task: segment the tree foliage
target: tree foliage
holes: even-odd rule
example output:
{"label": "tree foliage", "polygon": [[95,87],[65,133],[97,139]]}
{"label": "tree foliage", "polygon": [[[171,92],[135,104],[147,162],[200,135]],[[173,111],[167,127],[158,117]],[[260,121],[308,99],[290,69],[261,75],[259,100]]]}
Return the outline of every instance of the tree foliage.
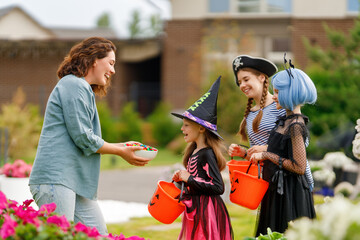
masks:
{"label": "tree foliage", "polygon": [[203,92],[205,93],[220,75],[221,79],[220,87],[218,95],[217,109],[218,125],[219,132],[225,139],[227,144],[229,144],[234,140],[230,138],[232,138],[235,136],[239,129],[240,122],[242,121],[247,101],[246,95],[242,94],[240,90],[235,83],[235,78],[230,66],[226,65],[220,61],[213,65],[213,69],[210,74],[208,82],[205,86]]}
{"label": "tree foliage", "polygon": [[98,18],[97,22],[97,26],[100,27],[109,28],[110,26],[110,17],[108,13],[104,13]]}
{"label": "tree foliage", "polygon": [[15,94],[14,94],[12,102],[7,104],[3,104],[1,108],[0,117],[0,128],[3,129],[7,128],[9,133],[9,148],[8,154],[11,159],[21,158],[33,156],[36,150],[41,130],[41,126],[43,120],[39,112],[39,107],[30,104],[26,104],[26,96],[22,89],[23,88],[18,88]]}
{"label": "tree foliage", "polygon": [[[321,140],[318,145],[325,141],[324,135],[329,143],[329,138],[338,144],[330,144],[334,150],[346,148],[346,144],[351,146],[350,138],[352,138],[355,132],[354,128],[356,120],[359,118],[360,108],[359,100],[360,86],[360,19],[357,19],[354,23],[353,27],[347,32],[336,30],[324,24],[324,28],[331,47],[325,48],[315,45],[311,45],[309,40],[304,38],[304,43],[309,57],[311,61],[311,67],[308,68],[307,72],[316,85],[318,93],[318,98],[317,103],[313,106],[308,106],[304,108],[304,113],[310,117],[312,134]],[[339,131],[342,131],[345,139],[341,139],[339,135]]]}

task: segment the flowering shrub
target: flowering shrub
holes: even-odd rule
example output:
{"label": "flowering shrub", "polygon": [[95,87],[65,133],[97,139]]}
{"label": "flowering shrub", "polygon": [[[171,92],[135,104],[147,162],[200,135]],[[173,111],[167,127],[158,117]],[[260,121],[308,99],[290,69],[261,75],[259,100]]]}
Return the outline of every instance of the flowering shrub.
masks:
{"label": "flowering shrub", "polygon": [[323,182],[326,186],[330,186],[334,183],[336,176],[334,172],[330,169],[325,169],[318,170],[314,172],[313,173],[313,177],[316,181]]}
{"label": "flowering shrub", "polygon": [[3,192],[0,191],[0,239],[9,240],[17,239],[28,240],[38,239],[47,240],[59,240],[63,239],[74,240],[85,240],[89,239],[102,240],[108,239],[113,240],[146,240],[137,236],[126,238],[122,235],[117,235],[109,234],[106,236],[99,234],[96,228],[92,228],[80,223],[69,222],[65,217],[54,214],[54,210],[56,209],[56,204],[54,203],[42,206],[38,211],[29,206],[33,200],[26,200],[21,206],[15,201],[7,199]]}
{"label": "flowering shrub", "polygon": [[360,204],[354,204],[349,200],[343,197],[338,196],[331,199],[327,197],[325,203],[316,207],[317,218],[312,220],[306,218],[302,218],[294,221],[289,224],[289,228],[284,234],[288,239],[297,240],[301,240],[305,239],[310,240],[327,239],[331,240],[346,239],[360,239],[360,224],[359,220],[360,212]]}
{"label": "flowering shrub", "polygon": [[353,150],[352,148],[353,153],[356,158],[360,159],[360,119],[358,119],[357,122],[357,124],[355,128],[357,130],[357,134],[356,134],[354,139],[352,143],[353,143]]}
{"label": "flowering shrub", "polygon": [[26,163],[21,159],[16,159],[13,164],[9,163],[6,163],[0,170],[0,174],[3,174],[8,177],[21,178],[29,177],[32,169],[32,167],[31,165]]}
{"label": "flowering shrub", "polygon": [[324,155],[323,161],[328,164],[334,168],[343,168],[345,165],[354,163],[353,162],[352,159],[348,158],[343,152],[331,152]]}

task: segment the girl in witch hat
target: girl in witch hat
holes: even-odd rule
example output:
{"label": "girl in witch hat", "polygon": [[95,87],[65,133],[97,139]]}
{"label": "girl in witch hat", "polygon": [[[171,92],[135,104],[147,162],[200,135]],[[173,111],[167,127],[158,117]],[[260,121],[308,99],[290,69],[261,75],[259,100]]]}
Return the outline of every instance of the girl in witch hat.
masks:
{"label": "girl in witch hat", "polygon": [[206,93],[182,114],[172,113],[175,116],[183,119],[183,124],[181,129],[184,135],[184,140],[188,143],[183,158],[183,163],[186,169],[177,171],[173,174],[173,180],[177,182],[181,181],[185,182],[187,190],[182,201],[186,207],[182,220],[182,228],[178,239],[193,239],[224,240],[233,239],[233,233],[229,215],[226,207],[221,197],[224,192],[224,183],[220,172],[226,167],[226,161],[221,152],[222,143],[221,142],[222,138],[217,132],[217,99],[220,82],[220,76],[207,93]]}
{"label": "girl in witch hat", "polygon": [[262,200],[257,229],[256,236],[267,233],[267,228],[270,227],[272,231],[283,232],[287,229],[288,222],[301,217],[315,218],[315,212],[312,194],[306,181],[305,173],[307,161],[306,156],[306,143],[308,142],[309,134],[306,126],[308,119],[306,116],[301,114],[301,106],[307,103],[314,104],[317,98],[317,94],[315,86],[311,79],[301,70],[294,68],[290,60],[290,67],[280,72],[273,77],[274,94],[273,99],[275,101],[277,110],[282,108],[286,110],[286,116],[280,118],[271,132],[268,141],[268,147],[266,151],[253,154],[250,159],[253,163],[264,162],[263,169],[263,179],[269,182],[269,187],[266,194]]}
{"label": "girl in witch hat", "polygon": [[[228,153],[231,156],[238,156],[248,160],[253,153],[266,151],[267,147],[267,141],[271,130],[275,125],[276,120],[280,117],[286,114],[285,109],[277,109],[273,96],[268,90],[270,81],[269,78],[277,72],[277,68],[276,65],[267,59],[245,55],[238,55],[233,61],[232,66],[235,77],[235,82],[242,92],[247,96],[248,100],[247,107],[245,111],[244,117],[240,125],[239,133],[241,136],[243,141],[247,141],[249,136],[250,148],[247,150],[239,145],[234,143],[229,146]],[[309,164],[307,162],[306,173],[306,178],[311,190],[313,187],[314,183]]]}

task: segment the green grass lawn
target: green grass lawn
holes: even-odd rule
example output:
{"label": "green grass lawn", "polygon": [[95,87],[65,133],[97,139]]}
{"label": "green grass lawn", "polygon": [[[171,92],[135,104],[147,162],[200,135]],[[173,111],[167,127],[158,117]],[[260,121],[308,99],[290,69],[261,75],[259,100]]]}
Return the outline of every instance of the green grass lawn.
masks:
{"label": "green grass lawn", "polygon": [[[137,235],[146,239],[155,240],[172,240],[177,239],[180,231],[181,225],[181,218],[179,217],[174,223],[170,224],[164,224],[151,217],[145,217],[141,218],[133,218],[129,221],[124,223],[114,224],[108,224],[108,231],[114,234],[118,234],[122,233],[126,237]],[[247,237],[253,237],[254,233],[257,213],[257,210],[250,210],[235,204],[231,203],[226,205],[229,212],[234,233],[235,240],[241,240]],[[319,195],[314,195],[314,200],[315,204],[324,204],[324,197]]]}
{"label": "green grass lawn", "polygon": [[[126,237],[137,235],[146,239],[157,240],[172,240],[177,239],[180,231],[181,225],[181,218],[179,217],[174,223],[170,224],[164,224],[159,222],[155,219],[151,217],[146,217],[142,218],[134,218],[127,222],[118,224],[108,224],[108,231],[114,234],[118,234],[122,233]],[[252,236],[254,231],[256,216],[256,210],[250,210],[234,204],[229,204],[227,205],[233,227],[234,234],[236,239],[242,239],[247,236]]]}

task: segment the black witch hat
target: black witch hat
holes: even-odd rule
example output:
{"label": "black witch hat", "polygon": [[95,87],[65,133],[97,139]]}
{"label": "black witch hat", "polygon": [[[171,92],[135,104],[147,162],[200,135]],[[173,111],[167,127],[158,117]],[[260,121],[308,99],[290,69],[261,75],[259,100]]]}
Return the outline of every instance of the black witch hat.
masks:
{"label": "black witch hat", "polygon": [[213,84],[207,93],[206,93],[190,107],[182,114],[174,113],[170,113],[173,115],[180,118],[185,118],[195,122],[199,124],[207,129],[218,137],[223,139],[217,132],[217,106],[218,90],[219,90],[221,75]]}

